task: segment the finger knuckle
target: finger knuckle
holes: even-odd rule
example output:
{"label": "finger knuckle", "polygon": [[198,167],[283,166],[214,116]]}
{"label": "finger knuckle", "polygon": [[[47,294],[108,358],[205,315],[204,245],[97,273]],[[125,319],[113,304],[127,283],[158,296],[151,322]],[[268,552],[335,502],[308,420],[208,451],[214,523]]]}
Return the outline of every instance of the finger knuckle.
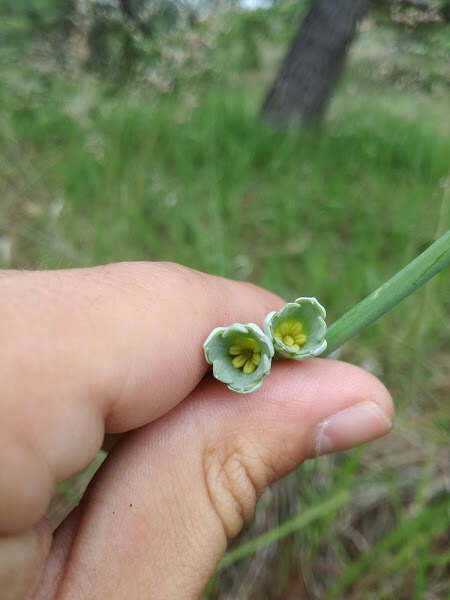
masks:
{"label": "finger knuckle", "polygon": [[251,517],[258,499],[270,481],[274,478],[273,469],[256,446],[245,438],[239,437],[233,439],[229,439],[217,446],[208,446],[204,453],[204,469],[205,481],[209,497],[214,510],[222,524],[226,535],[229,539],[237,535],[245,522]]}

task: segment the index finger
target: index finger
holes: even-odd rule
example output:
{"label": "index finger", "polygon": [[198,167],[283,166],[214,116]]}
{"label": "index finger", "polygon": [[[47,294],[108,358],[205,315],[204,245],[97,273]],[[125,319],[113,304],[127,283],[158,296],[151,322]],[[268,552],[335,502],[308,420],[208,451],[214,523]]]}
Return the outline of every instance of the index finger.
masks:
{"label": "index finger", "polygon": [[207,369],[201,345],[213,327],[234,322],[262,321],[266,313],[284,303],[280,298],[258,287],[207,275],[176,265],[165,263],[124,263],[90,269],[40,272],[4,272],[0,278],[0,336],[9,343],[0,344],[0,379],[2,386],[0,405],[0,438],[3,442],[0,457],[0,532],[14,532],[30,526],[44,514],[55,483],[84,468],[98,451],[105,432],[122,432],[144,425],[170,410],[195,388]]}

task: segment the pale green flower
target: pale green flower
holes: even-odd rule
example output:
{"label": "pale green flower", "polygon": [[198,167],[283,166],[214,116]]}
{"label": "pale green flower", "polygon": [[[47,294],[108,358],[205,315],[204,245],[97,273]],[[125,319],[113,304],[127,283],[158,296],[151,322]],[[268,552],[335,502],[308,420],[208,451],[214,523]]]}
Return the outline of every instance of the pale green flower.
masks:
{"label": "pale green flower", "polygon": [[208,363],[213,365],[213,374],[215,378],[225,383],[230,390],[241,393],[249,393],[258,389],[262,384],[263,379],[270,371],[272,358],[274,354],[274,350],[272,342],[257,325],[250,323],[245,325],[236,323],[228,327],[217,327],[210,334],[204,344],[205,357]]}
{"label": "pale green flower", "polygon": [[326,311],[316,298],[302,297],[292,302],[287,304],[278,312],[272,312],[267,315],[264,324],[265,333],[273,342],[276,355],[280,357],[301,360],[320,355],[327,347],[325,336],[327,327],[325,321]]}

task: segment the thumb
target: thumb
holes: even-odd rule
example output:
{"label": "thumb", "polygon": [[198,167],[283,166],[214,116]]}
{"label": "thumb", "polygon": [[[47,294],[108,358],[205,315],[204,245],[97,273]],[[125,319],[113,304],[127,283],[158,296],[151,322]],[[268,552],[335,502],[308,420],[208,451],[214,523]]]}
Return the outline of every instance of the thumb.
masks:
{"label": "thumb", "polygon": [[[226,548],[227,540],[236,535],[253,512],[256,501],[267,485],[286,474],[304,460],[317,454],[347,448],[384,434],[390,429],[393,409],[389,394],[380,382],[361,369],[338,361],[315,359],[303,363],[287,362],[275,365],[273,373],[259,392],[242,398],[208,378],[179,406],[160,420],[129,434],[115,448],[84,501],[79,528],[73,536],[65,571],[58,589],[62,598],[72,598],[82,589],[82,597],[97,598],[198,598]],[[54,551],[61,553],[57,533]]]}

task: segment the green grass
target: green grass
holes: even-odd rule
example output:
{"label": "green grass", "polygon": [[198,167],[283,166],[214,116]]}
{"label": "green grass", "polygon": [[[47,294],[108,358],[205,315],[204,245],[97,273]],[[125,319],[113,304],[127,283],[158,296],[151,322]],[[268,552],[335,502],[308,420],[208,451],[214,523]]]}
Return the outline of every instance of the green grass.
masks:
{"label": "green grass", "polygon": [[[258,95],[242,87],[223,94],[208,89],[200,99],[198,107],[185,114],[169,99],[147,104],[144,97],[123,95],[82,107],[82,114],[74,113],[82,93],[71,99],[68,92],[61,104],[61,90],[36,94],[30,107],[29,96],[15,100],[6,129],[13,132],[3,142],[4,224],[14,237],[15,265],[48,268],[123,260],[170,260],[229,277],[251,279],[289,298],[302,292],[318,296],[334,319],[399,269],[434,239],[446,191],[444,182],[450,162],[449,136],[441,135],[437,123],[403,119],[376,105],[348,111],[332,121],[321,135],[310,133],[281,134],[260,123],[257,116]],[[417,307],[417,298],[396,312],[403,315],[401,322],[392,321],[392,335],[400,334]],[[439,321],[425,333],[430,337],[442,329]]]}
{"label": "green grass", "polygon": [[[413,87],[394,85],[395,59],[403,72],[435,73],[445,61],[433,53],[428,63],[422,55],[391,53],[388,75],[369,69],[385,51],[393,32],[374,30],[360,40],[322,132],[278,132],[259,121],[258,107],[279,51],[268,45],[258,72],[217,73],[199,84],[180,81],[176,94],[150,94],[146,85],[130,85],[112,96],[105,85],[84,75],[65,78],[26,66],[4,68],[0,83],[0,266],[52,268],[89,265],[121,260],[171,260],[212,273],[254,281],[288,298],[314,294],[327,308],[331,322],[400,269],[449,226],[450,137],[445,117],[450,97],[448,88]],[[445,404],[449,361],[448,280],[441,275],[343,348],[341,356],[376,371],[392,391],[400,414],[395,434],[366,449],[308,463],[263,498],[256,518],[230,550],[242,560],[218,574],[209,594],[215,599],[251,578],[264,560],[273,575],[265,582],[266,590],[289,584],[287,575],[301,559],[311,597],[325,597],[372,598],[421,598],[445,580],[444,536],[446,513],[443,482],[448,454],[444,447],[450,420]]]}

